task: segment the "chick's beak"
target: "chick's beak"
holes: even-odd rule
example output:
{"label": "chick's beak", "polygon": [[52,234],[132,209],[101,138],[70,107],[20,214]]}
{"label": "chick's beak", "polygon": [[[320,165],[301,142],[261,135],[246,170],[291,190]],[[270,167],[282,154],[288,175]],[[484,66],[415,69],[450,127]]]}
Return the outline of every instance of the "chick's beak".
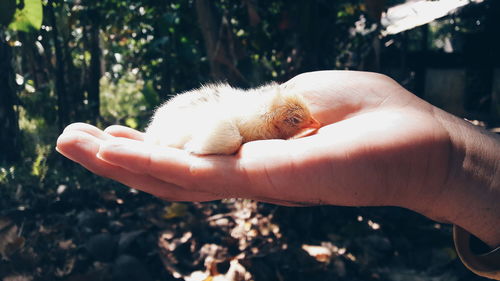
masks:
{"label": "chick's beak", "polygon": [[309,136],[313,134],[321,127],[321,123],[315,119],[313,118],[311,118],[311,119],[308,123],[304,124],[303,128],[301,130],[298,134],[293,137],[294,139]]}
{"label": "chick's beak", "polygon": [[307,128],[317,129],[321,127],[321,123],[315,119],[313,118],[311,118],[310,122],[304,127]]}

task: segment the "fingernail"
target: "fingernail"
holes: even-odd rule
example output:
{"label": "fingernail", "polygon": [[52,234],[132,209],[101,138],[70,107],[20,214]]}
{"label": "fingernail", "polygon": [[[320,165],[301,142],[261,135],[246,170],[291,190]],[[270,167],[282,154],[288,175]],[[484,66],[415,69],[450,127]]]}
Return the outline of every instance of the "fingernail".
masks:
{"label": "fingernail", "polygon": [[102,156],[100,149],[99,150],[96,155],[96,159],[97,158],[101,160],[105,160]]}
{"label": "fingernail", "polygon": [[122,146],[122,145],[115,140],[116,141],[105,141],[100,144],[96,157],[102,160],[105,160],[106,156],[105,157],[106,153],[109,153],[118,152]]}
{"label": "fingernail", "polygon": [[106,154],[115,153],[122,151],[123,151],[123,145],[118,143],[114,143],[109,141],[105,141],[100,144],[96,157],[102,160],[103,160],[106,158]]}

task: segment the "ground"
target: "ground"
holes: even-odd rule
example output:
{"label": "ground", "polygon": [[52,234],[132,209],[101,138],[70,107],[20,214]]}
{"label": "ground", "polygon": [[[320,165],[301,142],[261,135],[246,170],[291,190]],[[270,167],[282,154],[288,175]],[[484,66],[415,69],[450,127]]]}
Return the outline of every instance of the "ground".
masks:
{"label": "ground", "polygon": [[46,280],[290,280],[327,280],[460,281],[485,280],[466,270],[454,252],[450,226],[434,222],[412,212],[395,207],[361,208],[324,206],[301,208],[282,207],[243,199],[232,199],[202,203],[173,203],[164,201],[90,174],[76,165],[66,163],[64,169],[71,171],[70,176],[45,177],[41,182],[12,181],[0,189],[0,278],[5,281]]}

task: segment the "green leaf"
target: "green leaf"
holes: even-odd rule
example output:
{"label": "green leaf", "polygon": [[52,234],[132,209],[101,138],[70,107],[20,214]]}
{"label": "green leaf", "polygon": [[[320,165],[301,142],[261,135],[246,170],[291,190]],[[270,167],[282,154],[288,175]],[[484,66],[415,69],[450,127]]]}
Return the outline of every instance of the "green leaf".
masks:
{"label": "green leaf", "polygon": [[13,30],[20,31],[28,32],[32,30],[32,29],[36,30],[40,29],[42,23],[43,15],[43,11],[42,4],[41,0],[24,0],[24,7],[21,9],[17,9],[14,16],[14,21],[8,27]]}
{"label": "green leaf", "polygon": [[16,9],[16,0],[1,0],[0,19],[0,26],[6,26],[10,24],[14,16]]}
{"label": "green leaf", "polygon": [[164,209],[163,219],[172,219],[174,218],[186,216],[188,213],[188,205],[182,203],[172,202],[170,206],[166,206]]}

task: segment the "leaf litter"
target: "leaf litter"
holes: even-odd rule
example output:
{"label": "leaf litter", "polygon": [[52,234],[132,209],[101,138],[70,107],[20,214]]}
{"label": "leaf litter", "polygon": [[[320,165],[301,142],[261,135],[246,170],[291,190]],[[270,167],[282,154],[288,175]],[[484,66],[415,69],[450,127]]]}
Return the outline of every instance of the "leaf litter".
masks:
{"label": "leaf litter", "polygon": [[0,190],[2,208],[0,212],[0,280],[185,280],[218,281],[269,280],[405,280],[462,281],[486,280],[474,275],[464,268],[454,252],[449,226],[438,224],[412,212],[396,208],[356,208],[323,206],[302,208],[281,207],[245,199],[231,199],[202,203],[176,203],[166,202],[143,193],[138,193],[113,182],[90,177],[88,184],[67,182],[53,185],[53,192],[25,187],[21,196]]}

